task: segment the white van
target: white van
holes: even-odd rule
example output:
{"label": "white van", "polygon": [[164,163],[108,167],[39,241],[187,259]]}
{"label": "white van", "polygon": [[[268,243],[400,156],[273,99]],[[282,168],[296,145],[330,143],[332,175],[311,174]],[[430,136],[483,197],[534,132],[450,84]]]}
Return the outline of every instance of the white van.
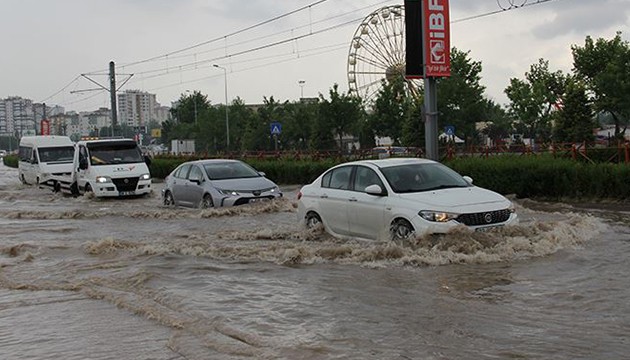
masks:
{"label": "white van", "polygon": [[54,186],[51,181],[51,177],[56,176],[69,175],[73,170],[74,143],[69,137],[52,135],[53,136],[25,136],[20,139],[19,148],[18,174],[21,181],[26,184],[32,184]]}
{"label": "white van", "polygon": [[71,176],[55,178],[59,185],[59,190],[64,190],[76,194],[92,193],[97,197],[111,197],[141,195],[148,194],[152,191],[148,157],[144,157],[137,143],[131,139],[99,139],[97,140],[84,140],[77,142],[74,154],[73,169]]}

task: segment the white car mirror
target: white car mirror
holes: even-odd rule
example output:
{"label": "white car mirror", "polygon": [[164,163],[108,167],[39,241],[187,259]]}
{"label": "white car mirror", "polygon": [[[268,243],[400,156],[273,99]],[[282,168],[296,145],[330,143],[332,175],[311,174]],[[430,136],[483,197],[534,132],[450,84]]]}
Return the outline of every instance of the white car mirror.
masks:
{"label": "white car mirror", "polygon": [[463,176],[463,179],[467,182],[472,185],[473,183],[473,179],[471,177],[467,176]]}
{"label": "white car mirror", "polygon": [[385,194],[383,190],[379,185],[373,184],[374,185],[370,185],[365,188],[365,192],[368,194],[378,196],[384,196]]}

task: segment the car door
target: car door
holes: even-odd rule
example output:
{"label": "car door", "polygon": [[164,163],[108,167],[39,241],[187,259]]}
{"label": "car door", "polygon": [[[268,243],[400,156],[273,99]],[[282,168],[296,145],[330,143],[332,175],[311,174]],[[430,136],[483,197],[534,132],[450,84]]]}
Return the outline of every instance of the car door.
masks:
{"label": "car door", "polygon": [[189,202],[185,200],[186,189],[186,185],[188,181],[187,177],[191,167],[191,164],[184,164],[173,174],[172,184],[171,188],[174,200],[176,205],[183,206],[190,206]]}
{"label": "car door", "polygon": [[204,193],[203,182],[203,173],[201,169],[196,165],[192,165],[188,174],[187,181],[185,188],[185,194],[184,199],[192,206],[197,207],[202,198]]}
{"label": "car door", "polygon": [[372,185],[379,185],[384,191],[385,189],[382,181],[375,171],[369,167],[358,165],[354,174],[354,180],[352,183],[352,193],[348,200],[347,210],[347,214],[349,225],[349,230],[351,235],[369,239],[377,239],[379,235],[388,224],[385,224],[385,216],[388,200],[388,196],[382,196],[372,195],[365,192],[366,187]]}
{"label": "car door", "polygon": [[320,214],[328,227],[333,232],[340,235],[349,235],[349,225],[347,216],[348,212],[347,210],[349,199],[351,194],[350,187],[350,181],[354,166],[341,166],[330,171],[330,176],[326,175],[321,185],[321,192],[318,201],[320,210]]}

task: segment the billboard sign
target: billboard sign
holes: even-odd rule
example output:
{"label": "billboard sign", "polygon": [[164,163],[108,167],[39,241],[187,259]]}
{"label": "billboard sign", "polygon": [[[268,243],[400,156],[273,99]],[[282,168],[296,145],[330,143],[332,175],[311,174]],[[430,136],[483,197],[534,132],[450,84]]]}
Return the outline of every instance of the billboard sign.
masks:
{"label": "billboard sign", "polygon": [[422,43],[423,39],[422,16],[422,2],[419,0],[404,0],[405,16],[405,38],[406,42],[405,47],[406,48],[405,55],[406,70],[405,75],[406,79],[418,78],[422,78],[424,74],[424,70],[423,47]]}
{"label": "billboard sign", "polygon": [[46,119],[42,119],[40,122],[40,134],[43,135],[50,135],[50,121]]}
{"label": "billboard sign", "polygon": [[424,37],[424,59],[426,64],[425,69],[425,77],[449,77],[451,72],[450,55],[450,30],[449,7],[448,0],[423,0],[423,7]]}

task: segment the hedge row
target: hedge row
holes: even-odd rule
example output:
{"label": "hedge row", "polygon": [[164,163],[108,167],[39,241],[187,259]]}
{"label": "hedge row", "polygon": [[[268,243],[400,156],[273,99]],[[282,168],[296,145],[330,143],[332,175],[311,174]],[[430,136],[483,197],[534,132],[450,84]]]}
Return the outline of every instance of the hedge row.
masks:
{"label": "hedge row", "polygon": [[447,165],[463,175],[467,175],[473,178],[475,184],[505,194],[515,194],[519,197],[542,198],[557,200],[564,198],[585,199],[605,198],[623,200],[630,200],[630,165],[624,164],[600,163],[594,164],[544,156],[497,156],[493,158],[465,158],[449,161]]}
{"label": "hedge row", "polygon": [[[605,163],[594,164],[544,156],[529,156],[508,155],[486,158],[471,157],[450,160],[446,164],[461,174],[472,177],[476,185],[496,191],[503,194],[513,194],[521,198],[543,198],[557,200],[566,198],[579,199],[603,199],[630,200],[630,165]],[[267,177],[280,184],[304,184],[309,183],[331,166],[337,165],[338,161],[333,159],[320,161],[276,159],[266,160],[249,159],[245,161],[258,170],[266,173]],[[163,158],[158,157],[153,159],[150,170],[154,178],[163,179],[180,164],[188,159],[167,157]],[[17,158],[13,156],[5,156],[4,161],[6,166],[17,167]]]}

